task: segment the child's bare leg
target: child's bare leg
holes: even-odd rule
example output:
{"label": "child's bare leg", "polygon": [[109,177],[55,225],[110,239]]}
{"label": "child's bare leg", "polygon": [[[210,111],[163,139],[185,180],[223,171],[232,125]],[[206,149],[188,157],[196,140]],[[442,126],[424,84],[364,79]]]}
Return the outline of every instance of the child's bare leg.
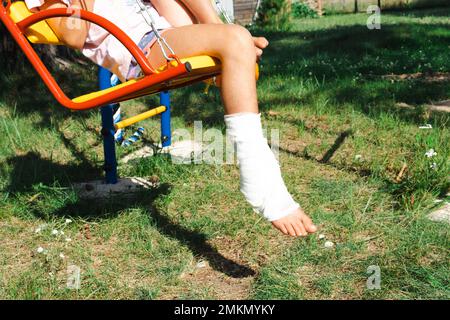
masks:
{"label": "child's bare leg", "polygon": [[[179,57],[187,57],[195,55],[207,54],[219,58],[222,62],[223,67],[222,72],[222,96],[227,114],[231,114],[241,112],[249,112],[258,113],[255,76],[255,65],[256,61],[255,48],[251,35],[245,28],[235,25],[213,24],[197,24],[167,30],[163,35]],[[154,65],[163,65],[165,61],[158,47],[154,46],[151,51],[149,58],[150,62]]]}
{"label": "child's bare leg", "polygon": [[[226,113],[227,131],[234,131],[237,139],[238,159],[241,155],[240,163],[241,177],[241,189],[249,202],[256,207],[269,208],[289,208],[288,212],[272,212],[269,219],[275,227],[284,233],[293,236],[302,236],[317,231],[311,220],[290,197],[286,190],[280,174],[278,165],[267,145],[267,141],[263,140],[258,115],[258,110],[255,75],[255,66],[256,60],[254,39],[245,28],[235,25],[203,24],[199,25],[184,26],[165,31],[164,36],[179,56],[184,57],[205,54],[217,57],[223,62],[221,91]],[[280,185],[276,192],[280,195],[279,199],[261,199],[263,193],[270,194],[271,190],[259,192],[255,188],[259,178],[265,174],[275,181],[274,185]],[[158,47],[154,46],[148,58],[153,65],[162,65],[165,61]],[[266,167],[261,167],[261,158],[265,159]],[[244,134],[245,130],[252,130],[250,135]],[[245,184],[249,185],[251,190],[245,190]],[[251,150],[261,153],[255,156]],[[249,177],[248,171],[254,171]]]}
{"label": "child's bare leg", "polygon": [[[178,0],[152,0],[153,5],[161,16],[162,16],[174,27],[178,27],[190,25],[198,23],[195,18],[187,8]],[[267,47],[268,43],[267,39],[263,37],[254,37],[253,39],[254,41],[256,54],[259,60],[263,52],[263,49]],[[216,15],[212,14],[210,16],[209,14],[210,20],[202,23],[207,24],[222,24],[222,21]]]}
{"label": "child's bare leg", "polygon": [[152,0],[153,5],[160,15],[164,17],[173,27],[179,27],[189,25],[195,24],[195,19],[190,13],[184,5],[178,1],[174,0]]}

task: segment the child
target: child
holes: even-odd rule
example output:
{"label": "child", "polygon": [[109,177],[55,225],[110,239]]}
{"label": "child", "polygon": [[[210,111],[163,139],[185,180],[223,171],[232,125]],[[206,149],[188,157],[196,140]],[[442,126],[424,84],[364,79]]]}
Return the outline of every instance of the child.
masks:
{"label": "child", "polygon": [[[255,63],[268,43],[265,38],[253,38],[246,28],[237,25],[223,24],[209,0],[151,0],[151,4],[147,3],[158,28],[163,32],[166,40],[180,57],[186,57],[198,55],[210,55],[218,58],[222,61],[221,93],[225,109],[225,121],[228,134],[236,147],[241,179],[240,183],[242,193],[255,210],[264,215],[282,233],[293,236],[305,236],[316,231],[316,227],[290,195],[283,181],[278,162],[271,151],[263,134],[257,100],[255,74]],[[59,38],[69,46],[80,50],[91,60],[115,73],[123,81],[135,77],[139,70],[133,63],[131,55],[118,41],[105,30],[88,22],[78,23],[71,18],[53,18],[47,21]],[[114,23],[128,34],[132,40],[140,46],[153,66],[163,65],[165,61],[160,49],[154,48],[155,38],[151,28],[137,11],[135,0],[25,0],[31,10],[43,10],[49,8],[82,8],[104,17]],[[186,13],[187,8],[191,14]]]}

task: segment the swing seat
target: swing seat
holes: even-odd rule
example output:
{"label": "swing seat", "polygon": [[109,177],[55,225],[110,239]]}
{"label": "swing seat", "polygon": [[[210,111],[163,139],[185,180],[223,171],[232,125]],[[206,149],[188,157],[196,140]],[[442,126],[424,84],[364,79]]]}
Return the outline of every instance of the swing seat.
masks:
{"label": "swing seat", "polygon": [[[135,92],[122,98],[116,102],[124,101],[142,96],[148,95],[181,87],[210,78],[220,73],[221,64],[219,60],[210,56],[195,56],[193,57],[180,59],[181,62],[190,66],[190,72],[184,75],[179,76],[163,82],[154,84],[151,86]],[[131,86],[136,84],[143,80],[146,77],[140,77],[120,84],[111,88],[91,93],[72,99],[73,102],[80,103],[109,94],[122,88]],[[167,70],[167,66],[158,67],[158,72],[163,72]]]}
{"label": "swing seat", "polygon": [[144,74],[142,77],[128,81],[111,88],[87,94],[71,99],[67,97],[42,62],[30,44],[64,45],[45,20],[56,17],[66,17],[73,16],[69,9],[50,9],[34,13],[29,10],[23,1],[11,2],[7,0],[7,7],[0,1],[0,18],[12,35],[45,83],[60,104],[67,108],[74,110],[82,110],[99,107],[111,103],[124,101],[143,96],[184,86],[211,78],[221,73],[221,64],[219,59],[209,56],[197,56],[180,59],[173,55],[174,61],[155,69],[150,64],[140,49],[125,33],[112,23],[104,18],[93,13],[83,10],[77,11],[77,18],[94,23],[104,28],[119,40],[128,49],[140,66]]}

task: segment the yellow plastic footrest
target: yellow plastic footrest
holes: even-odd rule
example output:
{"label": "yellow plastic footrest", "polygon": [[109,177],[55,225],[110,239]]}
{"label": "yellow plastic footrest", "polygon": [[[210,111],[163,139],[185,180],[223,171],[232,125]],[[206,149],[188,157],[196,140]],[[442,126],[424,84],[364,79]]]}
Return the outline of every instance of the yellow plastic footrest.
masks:
{"label": "yellow plastic footrest", "polygon": [[115,124],[115,128],[118,129],[122,129],[131,125],[137,122],[139,122],[162,113],[166,111],[166,107],[164,106],[160,106],[153,109],[137,115],[121,121]]}

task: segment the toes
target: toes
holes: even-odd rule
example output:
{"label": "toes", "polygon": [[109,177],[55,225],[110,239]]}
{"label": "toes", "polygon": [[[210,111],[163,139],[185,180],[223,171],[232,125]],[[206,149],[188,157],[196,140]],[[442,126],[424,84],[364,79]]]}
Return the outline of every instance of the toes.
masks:
{"label": "toes", "polygon": [[288,233],[290,236],[294,236],[295,238],[296,234],[296,233],[292,225],[291,224],[287,224],[289,225],[286,225],[286,230],[287,228]]}
{"label": "toes", "polygon": [[272,222],[273,226],[283,233],[283,234],[288,235],[288,232],[285,226],[283,225],[285,224],[281,224]]}
{"label": "toes", "polygon": [[299,218],[298,224],[298,228],[300,231],[300,235],[303,236],[307,236],[308,234],[301,220]]}
{"label": "toes", "polygon": [[297,211],[281,219],[276,220],[272,222],[273,226],[279,230],[284,234],[296,237],[301,236],[306,236],[310,233],[314,233],[318,229],[314,225],[310,218],[299,208]]}
{"label": "toes", "polygon": [[280,230],[280,232],[281,230],[283,234],[288,235],[289,235],[288,229],[283,225],[279,228]]}
{"label": "toes", "polygon": [[294,229],[296,237],[297,236],[307,236],[308,234],[304,227],[302,222],[301,219],[297,219],[293,222],[292,223],[292,228]]}
{"label": "toes", "polygon": [[302,212],[301,218],[304,227],[309,233],[313,233],[317,231],[317,227],[314,224],[310,218],[310,217],[303,213]]}
{"label": "toes", "polygon": [[[295,236],[302,236],[304,231],[305,230],[301,227],[301,224],[297,223],[295,224],[293,224],[292,227],[293,228],[295,232]],[[301,230],[303,229],[303,231]]]}

